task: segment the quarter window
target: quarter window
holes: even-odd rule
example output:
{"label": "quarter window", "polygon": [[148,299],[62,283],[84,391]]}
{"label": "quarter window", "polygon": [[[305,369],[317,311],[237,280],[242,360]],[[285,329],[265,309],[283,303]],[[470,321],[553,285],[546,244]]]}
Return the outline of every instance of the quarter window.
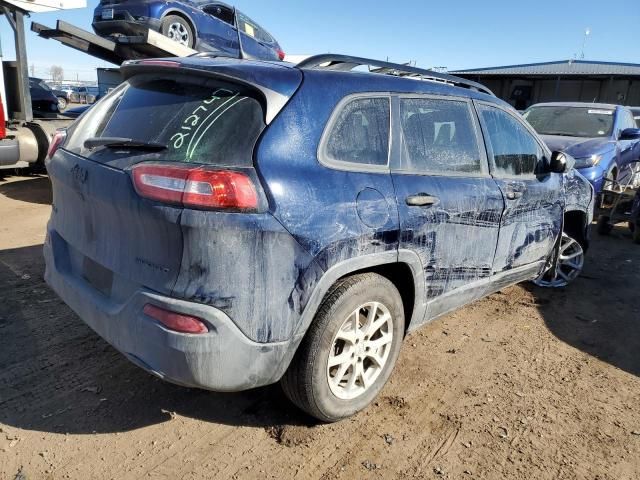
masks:
{"label": "quarter window", "polygon": [[399,170],[428,173],[467,173],[474,174],[481,173],[481,157],[471,113],[468,104],[462,101],[422,98],[420,99],[400,99],[400,106],[402,133],[402,146]]}
{"label": "quarter window", "polygon": [[494,173],[500,176],[527,175],[534,175],[543,157],[543,151],[536,139],[525,126],[511,115],[497,108],[481,105],[480,112],[486,131],[486,139],[492,155],[492,168]]}
{"label": "quarter window", "polygon": [[345,105],[340,112],[329,133],[324,156],[330,161],[337,162],[345,162],[364,165],[383,166],[388,164],[390,117],[389,98],[379,98],[361,98],[353,100]]}

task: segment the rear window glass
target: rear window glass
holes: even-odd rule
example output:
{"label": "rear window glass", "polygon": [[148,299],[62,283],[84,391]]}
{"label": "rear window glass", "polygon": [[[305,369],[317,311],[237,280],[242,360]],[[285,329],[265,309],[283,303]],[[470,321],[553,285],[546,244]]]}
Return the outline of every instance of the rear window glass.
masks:
{"label": "rear window glass", "polygon": [[[180,162],[219,165],[246,166],[251,164],[254,145],[265,125],[261,103],[251,93],[237,86],[204,79],[199,82],[193,78],[191,83],[184,78],[155,78],[146,75],[134,77],[114,90],[103,100],[95,105],[71,129],[65,149],[98,161],[107,161],[119,156],[145,156],[144,160]],[[130,139],[139,142],[166,145],[164,150],[150,152],[143,149],[109,148],[102,147],[86,148],[85,141],[91,138],[102,138],[107,137]]]}
{"label": "rear window glass", "polygon": [[340,112],[330,131],[324,152],[325,159],[331,162],[343,162],[366,165],[383,166],[387,165],[388,161],[390,118],[389,98],[378,97],[380,98],[362,98],[353,100],[344,106]]}

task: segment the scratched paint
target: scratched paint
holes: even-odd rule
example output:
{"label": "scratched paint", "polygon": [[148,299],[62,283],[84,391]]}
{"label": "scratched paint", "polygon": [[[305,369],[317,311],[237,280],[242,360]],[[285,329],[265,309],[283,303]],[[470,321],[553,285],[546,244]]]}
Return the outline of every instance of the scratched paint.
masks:
{"label": "scratched paint", "polygon": [[[348,94],[371,91],[465,95],[502,104],[481,94],[431,82],[354,73],[306,72],[301,88],[294,94],[300,79],[284,68],[261,64],[255,68],[263,75],[274,74],[273,88],[284,92],[292,99],[267,127],[262,120],[254,122],[257,134],[264,128],[254,151],[242,161],[255,163],[250,173],[263,189],[259,194],[264,202],[258,213],[209,212],[156,204],[136,197],[126,167],[149,156],[109,158],[105,165],[65,152],[58,153],[49,169],[54,187],[54,204],[50,228],[52,241],[64,246],[52,251],[69,253],[54,259],[79,278],[90,283],[107,298],[114,312],[136,289],[145,288],[161,295],[224,311],[247,339],[264,344],[290,341],[299,333],[312,295],[330,270],[356,258],[382,255],[391,262],[403,252],[414,251],[418,268],[416,276],[425,295],[417,301],[430,304],[426,320],[474,299],[497,287],[532,278],[532,270],[518,270],[523,266],[538,264],[549,256],[560,232],[564,209],[579,209],[589,214],[593,204],[590,188],[579,174],[538,176],[524,179],[526,193],[512,200],[506,195],[514,179],[494,178],[485,170],[476,175],[409,175],[389,170],[345,170],[322,165],[317,156],[323,131],[336,105]],[[406,204],[407,196],[422,192],[437,197],[438,203],[424,208]],[[398,132],[392,129],[388,147],[391,160],[399,155]],[[272,371],[251,378],[251,386],[274,380],[275,364]],[[476,152],[466,150],[459,168],[474,166]],[[114,280],[111,290],[99,285],[112,272]],[[204,372],[214,371],[198,359],[194,360]],[[255,366],[261,355],[245,360]],[[281,361],[283,357],[269,357],[272,362]],[[261,345],[268,352],[276,347]],[[241,127],[233,130],[241,138]]]}

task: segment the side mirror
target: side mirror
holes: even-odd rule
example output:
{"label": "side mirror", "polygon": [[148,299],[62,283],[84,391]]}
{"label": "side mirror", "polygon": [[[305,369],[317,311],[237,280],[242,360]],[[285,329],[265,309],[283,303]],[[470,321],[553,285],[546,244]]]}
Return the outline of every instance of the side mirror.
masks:
{"label": "side mirror", "polygon": [[640,129],[638,128],[627,128],[623,130],[622,130],[619,136],[619,140],[635,140],[640,139]]}
{"label": "side mirror", "polygon": [[549,171],[552,173],[566,173],[573,169],[575,165],[575,159],[571,156],[563,152],[559,151],[553,151],[549,165]]}

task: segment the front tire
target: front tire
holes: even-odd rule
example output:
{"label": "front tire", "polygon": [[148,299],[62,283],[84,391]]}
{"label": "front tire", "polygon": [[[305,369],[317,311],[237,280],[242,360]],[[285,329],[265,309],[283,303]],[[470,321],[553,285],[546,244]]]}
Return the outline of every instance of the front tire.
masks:
{"label": "front tire", "polygon": [[330,291],[321,305],[307,333],[282,381],[283,390],[289,399],[302,410],[322,421],[333,422],[350,416],[366,408],[380,392],[390,376],[399,354],[405,329],[404,311],[401,296],[392,282],[382,276],[372,273],[364,273],[341,279]]}
{"label": "front tire", "polygon": [[195,42],[194,32],[189,22],[182,17],[175,15],[168,15],[162,20],[161,29],[163,35],[181,44],[190,48],[194,48]]}
{"label": "front tire", "polygon": [[577,278],[582,272],[584,265],[584,249],[580,242],[567,233],[563,231],[560,246],[559,257],[557,261],[556,270],[554,275],[547,271],[539,278],[534,281],[537,286],[548,288],[561,288],[566,286]]}

